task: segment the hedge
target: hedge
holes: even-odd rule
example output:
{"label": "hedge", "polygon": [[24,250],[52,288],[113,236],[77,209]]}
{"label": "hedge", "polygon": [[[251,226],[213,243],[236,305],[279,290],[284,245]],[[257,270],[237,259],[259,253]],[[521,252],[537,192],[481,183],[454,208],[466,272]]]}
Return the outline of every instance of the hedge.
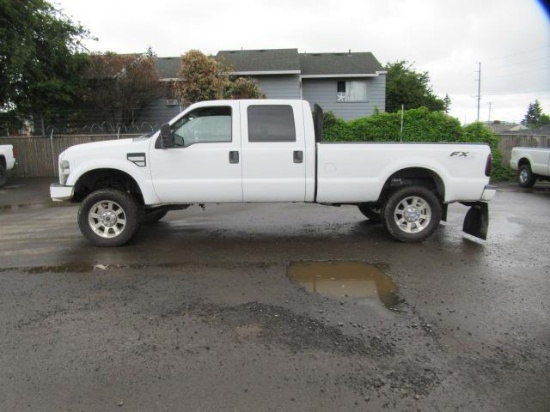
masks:
{"label": "hedge", "polygon": [[380,113],[372,116],[349,121],[338,118],[331,112],[325,113],[324,117],[323,140],[335,142],[342,141],[376,142],[461,142],[486,143],[490,145],[493,157],[493,166],[492,181],[508,180],[510,176],[510,171],[502,166],[502,155],[498,147],[498,137],[493,133],[482,123],[475,123],[462,127],[457,119],[442,112],[429,111],[426,107],[405,111],[403,115],[403,130],[401,134],[401,113]]}

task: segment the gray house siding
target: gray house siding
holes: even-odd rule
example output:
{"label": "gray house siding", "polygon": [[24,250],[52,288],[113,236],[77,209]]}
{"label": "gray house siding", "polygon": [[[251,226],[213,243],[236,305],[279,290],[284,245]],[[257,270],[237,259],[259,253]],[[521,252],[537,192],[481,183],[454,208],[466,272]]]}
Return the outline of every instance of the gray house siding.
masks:
{"label": "gray house siding", "polygon": [[146,132],[151,128],[155,130],[175,116],[183,109],[180,105],[167,105],[167,98],[162,98],[156,100],[142,111],[137,122],[137,126],[144,129],[140,131]]}
{"label": "gray house siding", "polygon": [[256,81],[259,87],[266,97],[272,99],[300,99],[300,79],[299,75],[278,75],[276,76],[252,76]]}
{"label": "gray house siding", "polygon": [[[377,107],[380,112],[385,112],[385,75],[382,74],[378,76],[369,78],[344,78],[316,79],[306,78],[302,79],[302,98],[308,101],[311,105],[318,104],[325,111],[331,111],[338,117],[348,120],[371,116]],[[347,80],[351,81],[358,80],[367,80],[367,102],[337,102],[337,82]]]}

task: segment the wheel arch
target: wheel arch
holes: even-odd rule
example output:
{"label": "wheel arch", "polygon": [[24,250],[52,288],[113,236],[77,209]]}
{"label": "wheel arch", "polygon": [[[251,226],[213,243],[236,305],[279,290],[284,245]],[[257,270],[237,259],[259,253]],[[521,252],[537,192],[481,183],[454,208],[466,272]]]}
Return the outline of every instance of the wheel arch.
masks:
{"label": "wheel arch", "polygon": [[402,187],[411,186],[420,186],[425,187],[433,191],[441,202],[445,199],[445,183],[441,176],[436,172],[428,168],[420,167],[407,167],[397,171],[387,178],[383,186],[381,195],[380,197],[382,201],[393,191]]}
{"label": "wheel arch", "polygon": [[527,157],[522,157],[518,162],[518,168],[524,165],[528,165],[529,167],[531,166],[531,162],[530,159],[526,158]]}
{"label": "wheel arch", "polygon": [[74,186],[74,196],[73,200],[80,202],[89,194],[97,190],[109,188],[120,190],[129,194],[135,198],[139,204],[144,205],[144,198],[140,187],[136,180],[131,175],[124,171],[113,168],[102,168],[87,171],[79,177]]}

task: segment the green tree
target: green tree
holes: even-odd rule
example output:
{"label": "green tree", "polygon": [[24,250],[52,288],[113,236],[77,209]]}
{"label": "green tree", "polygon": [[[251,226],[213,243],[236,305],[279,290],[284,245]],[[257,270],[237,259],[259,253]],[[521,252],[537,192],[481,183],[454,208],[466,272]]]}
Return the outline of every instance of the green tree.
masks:
{"label": "green tree", "polygon": [[228,97],[232,99],[248,99],[252,98],[257,99],[261,99],[266,97],[264,93],[259,89],[257,84],[252,78],[246,78],[240,77],[235,80],[231,82],[230,88],[228,92]]}
{"label": "green tree", "polygon": [[188,105],[197,102],[205,100],[210,100],[223,99],[229,84],[229,72],[217,61],[213,58],[205,55],[198,50],[191,50],[182,56],[179,76],[182,80],[176,84],[176,94],[184,105]]}
{"label": "green tree", "polygon": [[11,110],[24,115],[37,114],[48,118],[66,109],[70,108],[78,96],[81,84],[81,74],[85,67],[87,59],[82,44],[83,39],[88,38],[88,33],[81,25],[73,23],[70,19],[52,6],[49,2],[42,0],[0,0],[0,84],[0,109]]}
{"label": "green tree", "polygon": [[447,93],[444,99],[443,98],[444,108],[444,113],[448,115],[450,111],[451,101],[451,100],[448,94]]}
{"label": "green tree", "polygon": [[197,50],[191,50],[182,56],[179,76],[182,80],[176,84],[175,94],[184,105],[188,105],[197,102],[206,100],[229,99],[260,98],[266,97],[261,91],[253,80],[249,78],[235,78],[230,74],[233,70],[230,64],[224,61],[217,60],[213,57],[204,55],[203,53]]}
{"label": "green tree", "polygon": [[162,91],[152,51],[148,50],[147,54],[124,55],[113,53],[95,54],[91,55],[89,64],[86,71],[86,87],[83,97],[84,102],[88,107],[101,114],[102,118],[115,124],[121,123],[127,126],[133,123],[135,119],[144,108],[161,95]]}
{"label": "green tree", "polygon": [[550,124],[550,116],[544,113],[539,101],[537,99],[534,103],[530,103],[527,112],[524,117],[520,123],[530,128],[534,128],[539,127],[544,124]]}
{"label": "green tree", "polygon": [[[387,72],[386,83],[386,112],[395,112],[400,111],[403,104],[406,110],[425,107],[432,111],[442,111],[446,109],[446,105],[444,101],[436,96],[433,92],[430,85],[430,78],[428,72],[416,72],[412,64],[405,61],[400,61],[393,63],[388,63],[385,68]],[[450,105],[450,98],[448,103]]]}

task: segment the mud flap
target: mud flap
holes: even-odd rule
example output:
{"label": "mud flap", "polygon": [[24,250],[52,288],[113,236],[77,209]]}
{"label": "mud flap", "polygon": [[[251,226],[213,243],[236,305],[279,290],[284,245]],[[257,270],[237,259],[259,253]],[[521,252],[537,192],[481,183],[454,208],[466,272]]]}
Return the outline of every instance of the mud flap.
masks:
{"label": "mud flap", "polygon": [[463,231],[466,233],[478,238],[485,240],[487,239],[489,220],[489,215],[488,204],[484,202],[476,202],[470,209],[467,213],[463,225]]}

